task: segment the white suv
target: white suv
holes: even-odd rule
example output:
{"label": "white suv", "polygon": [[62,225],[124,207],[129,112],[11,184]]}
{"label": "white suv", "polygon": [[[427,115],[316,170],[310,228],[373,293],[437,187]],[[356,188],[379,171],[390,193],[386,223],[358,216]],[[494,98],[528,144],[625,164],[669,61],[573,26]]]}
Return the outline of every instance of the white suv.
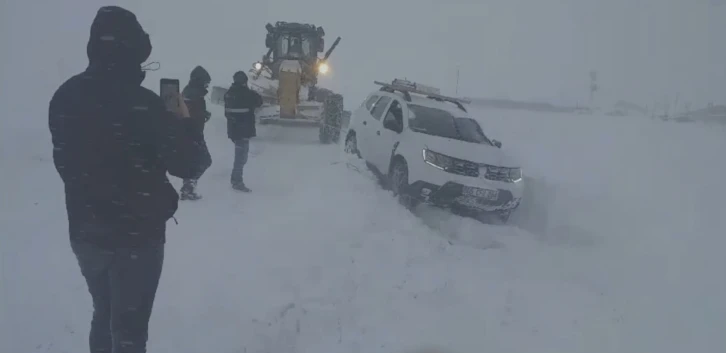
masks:
{"label": "white suv", "polygon": [[362,104],[352,114],[345,142],[345,150],[364,159],[369,168],[381,178],[406,207],[412,207],[421,202],[465,212],[497,214],[505,223],[513,210],[519,206],[524,189],[521,166],[501,150],[501,143],[486,136],[477,121],[470,117],[464,105],[467,101],[440,95],[437,89],[397,78],[391,84],[374,82],[382,88],[370,94]]}

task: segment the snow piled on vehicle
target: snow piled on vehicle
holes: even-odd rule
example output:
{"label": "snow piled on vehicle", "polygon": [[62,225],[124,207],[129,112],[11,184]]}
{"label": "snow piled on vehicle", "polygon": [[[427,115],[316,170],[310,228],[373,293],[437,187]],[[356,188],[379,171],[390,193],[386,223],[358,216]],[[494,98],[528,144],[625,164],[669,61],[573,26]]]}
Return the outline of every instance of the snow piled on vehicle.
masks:
{"label": "snow piled on vehicle", "polygon": [[[402,208],[387,191],[382,190],[361,163],[342,154],[342,147],[317,145],[317,130],[261,127],[245,171],[251,194],[233,193],[228,184],[234,145],[227,139],[222,111],[211,105],[213,116],[205,132],[215,162],[198,184],[204,200],[181,203],[177,225],[170,221],[165,266],[151,322],[149,352],[403,352],[434,347],[446,352],[722,352],[726,350],[726,278],[725,203],[723,152],[726,148],[725,131],[699,125],[678,125],[627,117],[584,116],[473,109],[485,132],[522,161],[531,197],[512,219],[512,226],[487,225],[423,206],[413,214]],[[0,120],[1,156],[0,249],[0,352],[85,351],[92,302],[69,246],[62,184],[54,169],[45,117],[37,113],[24,119]]]}

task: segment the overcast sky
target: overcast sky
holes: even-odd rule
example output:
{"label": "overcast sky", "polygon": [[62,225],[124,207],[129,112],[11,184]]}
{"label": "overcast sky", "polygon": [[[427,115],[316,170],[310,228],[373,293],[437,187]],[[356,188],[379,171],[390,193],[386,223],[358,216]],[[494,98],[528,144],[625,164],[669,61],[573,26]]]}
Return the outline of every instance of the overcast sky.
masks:
{"label": "overcast sky", "polygon": [[[618,99],[628,99],[645,105],[680,94],[681,100],[701,106],[709,102],[726,103],[726,0],[383,0],[354,1],[338,0],[311,0],[247,1],[121,0],[116,3],[134,11],[151,36],[154,48],[151,60],[161,61],[162,69],[149,75],[144,85],[156,89],[160,77],[178,77],[186,81],[189,72],[197,63],[205,66],[213,76],[213,84],[228,85],[235,70],[246,70],[264,54],[264,24],[278,20],[307,22],[324,26],[328,45],[338,36],[344,38],[331,57],[331,77],[322,80],[322,85],[345,93],[347,106],[355,105],[373,88],[372,81],[402,76],[440,87],[448,93],[454,94],[457,65],[460,69],[459,95],[544,100],[556,103],[587,102],[589,70],[598,70],[600,87],[599,100],[603,105]],[[45,111],[50,95],[61,81],[85,68],[87,62],[85,50],[90,24],[98,7],[111,2],[94,0],[0,0],[2,94],[13,104],[20,101],[7,98],[19,92],[33,92]]]}

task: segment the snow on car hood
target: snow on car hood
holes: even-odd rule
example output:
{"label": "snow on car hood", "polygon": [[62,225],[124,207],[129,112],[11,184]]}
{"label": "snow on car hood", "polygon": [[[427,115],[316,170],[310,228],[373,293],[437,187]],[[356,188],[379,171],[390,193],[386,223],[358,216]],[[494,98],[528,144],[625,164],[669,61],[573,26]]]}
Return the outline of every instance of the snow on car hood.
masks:
{"label": "snow on car hood", "polygon": [[518,161],[501,149],[494,146],[466,142],[453,139],[434,136],[423,134],[417,134],[425,147],[435,152],[457,158],[466,160],[477,163],[484,163],[496,166],[514,168],[521,167]]}

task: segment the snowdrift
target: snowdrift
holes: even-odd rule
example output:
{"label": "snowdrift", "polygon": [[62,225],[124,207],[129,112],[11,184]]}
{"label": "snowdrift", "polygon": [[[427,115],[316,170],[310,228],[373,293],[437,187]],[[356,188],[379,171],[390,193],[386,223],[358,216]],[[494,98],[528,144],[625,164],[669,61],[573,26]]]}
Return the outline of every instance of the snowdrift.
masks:
{"label": "snowdrift", "polygon": [[[166,262],[151,324],[150,352],[406,352],[423,349],[451,352],[726,352],[726,289],[725,224],[723,152],[726,148],[724,131],[697,125],[677,125],[631,118],[545,114],[478,109],[478,116],[486,132],[523,161],[533,201],[513,216],[514,226],[494,226],[424,208],[415,215],[399,207],[391,195],[379,188],[368,173],[342,155],[340,146],[319,146],[314,130],[308,138],[281,126],[263,127],[253,145],[246,173],[252,195],[232,193],[228,185],[233,149],[226,137],[223,113],[216,109],[205,133],[215,162],[199,183],[204,200],[182,204],[177,216],[180,225],[169,224]],[[1,122],[0,226],[0,352],[57,352],[85,350],[92,303],[69,246],[62,185],[54,169],[45,117],[35,113],[32,118]]]}

